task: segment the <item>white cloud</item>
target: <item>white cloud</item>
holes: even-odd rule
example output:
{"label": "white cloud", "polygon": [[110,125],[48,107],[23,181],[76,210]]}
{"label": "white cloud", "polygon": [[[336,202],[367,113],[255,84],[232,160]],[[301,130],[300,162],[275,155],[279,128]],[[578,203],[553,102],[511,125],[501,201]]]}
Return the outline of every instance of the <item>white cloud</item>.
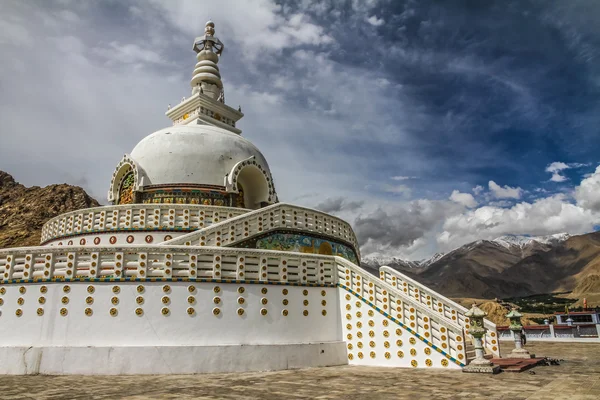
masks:
{"label": "white cloud", "polygon": [[471,208],[476,207],[478,203],[470,193],[462,193],[457,190],[454,190],[450,196],[449,198],[450,200],[463,205],[466,207]]}
{"label": "white cloud", "polygon": [[567,164],[563,162],[553,162],[546,167],[545,171],[553,174],[552,175],[549,181],[556,182],[563,182],[569,179],[560,172],[567,169],[578,168],[590,165],[589,164],[581,163],[571,163]]}
{"label": "white cloud", "polygon": [[546,167],[546,172],[550,172],[553,173],[557,172],[570,168],[569,165],[566,164],[562,162],[553,162]]}
{"label": "white cloud", "polygon": [[550,177],[550,181],[557,182],[563,182],[567,180],[567,178],[563,175],[562,175],[557,172],[555,172],[554,174],[553,172],[551,179]]}
{"label": "white cloud", "polygon": [[560,171],[570,168],[570,166],[562,162],[553,162],[546,167],[545,171],[548,172],[552,173],[552,178],[551,176],[550,181],[557,182],[563,182],[567,180],[565,176],[560,174]]}
{"label": "white cloud", "polygon": [[390,179],[397,181],[401,181],[413,179],[416,179],[416,177],[412,176],[394,176]]}
{"label": "white cloud", "polygon": [[145,63],[153,64],[166,65],[169,63],[157,52],[148,48],[143,48],[137,44],[127,43],[129,44],[124,44],[114,41],[109,43],[107,47],[98,47],[93,50],[94,53],[106,59],[108,63],[112,64],[123,63],[128,64]]}
{"label": "white cloud", "polygon": [[367,20],[371,25],[376,26],[380,26],[384,24],[385,22],[383,18],[379,18],[375,15],[368,17]]}
{"label": "white cloud", "polygon": [[600,218],[590,211],[576,205],[569,203],[563,195],[557,195],[537,200],[532,203],[522,202],[508,208],[485,206],[457,215],[451,216],[444,221],[443,230],[438,236],[438,241],[444,249],[449,250],[466,243],[480,239],[492,239],[505,234],[519,234],[544,235],[562,232],[581,233],[592,231],[595,224]]}
{"label": "white cloud", "polygon": [[522,189],[519,187],[514,187],[505,186],[503,187],[490,180],[488,184],[489,189],[494,197],[499,199],[510,198],[519,199],[522,193]]}
{"label": "white cloud", "polygon": [[584,178],[579,186],[575,190],[575,197],[577,201],[577,204],[586,209],[596,211],[600,211],[600,166],[598,166],[593,174]]}
{"label": "white cloud", "polygon": [[396,185],[382,184],[381,188],[384,192],[394,194],[401,194],[408,197],[411,193],[411,189],[407,186],[402,184]]}
{"label": "white cloud", "polygon": [[480,185],[476,185],[472,190],[475,195],[478,195],[484,191],[484,187]]}
{"label": "white cloud", "polygon": [[161,12],[171,21],[172,25],[184,31],[188,36],[193,37],[203,33],[205,20],[198,19],[211,17],[217,26],[217,37],[222,32],[228,32],[228,37],[237,39],[243,46],[245,57],[252,59],[262,56],[261,52],[270,51],[277,51],[302,45],[318,45],[329,44],[333,42],[333,38],[325,32],[324,28],[312,22],[307,14],[299,13],[285,16],[282,12],[282,6],[271,0],[249,0],[245,1],[223,0],[216,2],[205,2],[199,9],[197,0],[150,0],[153,5],[160,8]]}

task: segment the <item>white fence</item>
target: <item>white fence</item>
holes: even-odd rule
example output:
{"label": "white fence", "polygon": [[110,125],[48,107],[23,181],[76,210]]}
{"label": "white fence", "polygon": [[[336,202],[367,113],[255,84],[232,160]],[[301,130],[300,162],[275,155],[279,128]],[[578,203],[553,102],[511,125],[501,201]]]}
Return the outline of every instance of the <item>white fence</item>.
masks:
{"label": "white fence", "polygon": [[122,205],[98,207],[75,211],[63,214],[49,220],[42,228],[41,243],[66,236],[99,232],[146,230],[161,229],[191,231],[203,228],[246,213],[250,210],[240,208],[207,206],[184,204],[130,204]]}
{"label": "white fence", "polygon": [[273,205],[241,215],[192,233],[178,237],[163,244],[167,245],[222,246],[230,246],[255,235],[276,229],[282,229],[304,233],[314,233],[340,240],[353,246],[358,254],[358,242],[350,225],[343,220],[321,212],[298,206],[282,203],[278,203]]}
{"label": "white fence", "polygon": [[[392,268],[384,266],[380,268],[380,278],[395,288],[401,294],[403,299],[410,299],[432,311],[441,317],[456,324],[468,332],[469,324],[468,318],[465,315],[468,309],[445,297]],[[500,356],[497,327],[494,323],[488,320],[484,320],[484,325],[488,330],[484,339],[484,345],[488,351],[496,356]]]}

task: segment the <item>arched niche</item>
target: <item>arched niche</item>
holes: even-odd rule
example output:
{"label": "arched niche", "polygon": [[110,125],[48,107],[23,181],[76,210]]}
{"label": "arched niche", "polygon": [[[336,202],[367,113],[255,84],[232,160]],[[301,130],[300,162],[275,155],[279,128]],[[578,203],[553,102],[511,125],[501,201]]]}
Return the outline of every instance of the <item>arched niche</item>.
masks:
{"label": "arched niche", "polygon": [[265,203],[269,203],[269,186],[267,181],[261,171],[254,166],[245,166],[240,172],[237,177],[238,194],[240,189],[243,193],[244,207],[251,209],[257,209],[262,207]]}
{"label": "arched niche", "polygon": [[227,191],[238,194],[237,206],[252,209],[257,209],[277,202],[277,197],[272,178],[266,166],[260,164],[253,156],[237,163],[225,179],[226,187]]}
{"label": "arched niche", "polygon": [[139,191],[141,181],[139,168],[133,159],[126,154],[114,170],[108,194],[108,200],[114,204],[126,204],[134,202],[134,192]]}

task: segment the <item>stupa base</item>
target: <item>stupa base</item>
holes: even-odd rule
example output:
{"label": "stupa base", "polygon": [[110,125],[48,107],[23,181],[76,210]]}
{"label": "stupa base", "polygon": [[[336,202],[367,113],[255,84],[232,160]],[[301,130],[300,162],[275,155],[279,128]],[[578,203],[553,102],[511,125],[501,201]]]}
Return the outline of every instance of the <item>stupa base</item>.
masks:
{"label": "stupa base", "polygon": [[0,347],[0,374],[17,375],[41,374],[54,375],[69,375],[73,374],[90,375],[174,374],[220,373],[254,371],[278,370],[339,365],[346,365],[348,361],[345,342],[334,342],[307,344],[255,345],[194,346],[151,346],[129,347]]}

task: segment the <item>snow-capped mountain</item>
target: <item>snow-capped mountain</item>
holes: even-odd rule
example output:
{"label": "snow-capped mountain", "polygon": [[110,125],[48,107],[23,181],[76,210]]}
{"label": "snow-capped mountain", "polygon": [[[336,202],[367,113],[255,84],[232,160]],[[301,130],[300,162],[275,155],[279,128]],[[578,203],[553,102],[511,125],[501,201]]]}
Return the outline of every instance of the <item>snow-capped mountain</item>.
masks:
{"label": "snow-capped mountain", "polygon": [[532,237],[523,235],[504,235],[491,241],[507,248],[514,247],[514,246],[522,248],[537,243],[548,245],[552,246],[565,241],[572,236],[567,233],[561,233],[552,235]]}
{"label": "snow-capped mountain", "polygon": [[[507,297],[549,292],[559,289],[570,288],[576,280],[570,279],[572,275],[581,269],[589,260],[579,260],[577,256],[582,248],[597,248],[600,261],[600,231],[575,237],[565,233],[543,236],[505,235],[492,240],[480,240],[466,244],[445,254],[436,254],[427,260],[411,261],[390,257],[374,257],[363,259],[363,266],[377,276],[379,267],[386,265],[430,286],[448,296],[463,297],[473,296],[482,298]],[[570,256],[564,257],[567,250]],[[592,250],[588,250],[587,257]],[[594,243],[595,247],[588,244]]]}
{"label": "snow-capped mountain", "polygon": [[479,240],[465,244],[447,253],[436,253],[430,258],[414,261],[404,259],[395,257],[366,257],[362,259],[362,264],[373,269],[377,269],[381,266],[388,266],[398,269],[406,269],[425,268],[435,263],[444,257],[457,252],[466,253],[485,243],[500,246],[511,251],[523,251],[532,249],[543,250],[538,247],[549,248],[565,241],[572,236],[567,233],[552,234],[554,235],[538,236],[514,235],[504,235],[492,240]]}

